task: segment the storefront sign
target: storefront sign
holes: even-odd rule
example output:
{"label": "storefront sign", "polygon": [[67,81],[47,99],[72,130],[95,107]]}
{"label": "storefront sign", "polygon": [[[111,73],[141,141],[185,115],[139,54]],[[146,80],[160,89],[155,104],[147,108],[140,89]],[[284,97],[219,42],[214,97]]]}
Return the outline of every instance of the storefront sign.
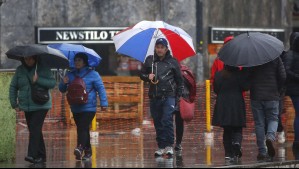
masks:
{"label": "storefront sign", "polygon": [[41,44],[60,43],[109,43],[113,43],[112,37],[120,31],[125,29],[125,27],[105,27],[101,28],[95,27],[90,27],[70,28],[62,27],[64,28],[58,27],[39,27],[41,28],[37,28],[37,43]]}
{"label": "storefront sign", "polygon": [[210,38],[209,43],[212,44],[223,43],[225,37],[230,36],[234,36],[234,37],[240,34],[248,32],[257,32],[266,33],[271,35],[277,38],[283,42],[284,42],[285,33],[284,29],[272,29],[254,28],[226,28],[214,27],[210,27],[210,34],[209,32]]}

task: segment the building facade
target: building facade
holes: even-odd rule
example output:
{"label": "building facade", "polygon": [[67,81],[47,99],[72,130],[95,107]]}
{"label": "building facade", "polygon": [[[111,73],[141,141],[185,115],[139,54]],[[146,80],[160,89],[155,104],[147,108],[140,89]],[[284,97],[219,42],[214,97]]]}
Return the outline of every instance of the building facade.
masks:
{"label": "building facade", "polygon": [[[184,61],[184,63],[191,67],[196,73],[198,82],[209,78],[209,70],[212,62],[216,55],[217,51],[221,46],[224,36],[228,34],[238,35],[240,28],[276,30],[283,30],[282,39],[287,47],[288,37],[293,28],[293,13],[294,1],[284,0],[127,0],[123,1],[119,0],[2,0],[0,26],[1,30],[0,37],[1,47],[0,52],[0,69],[6,69],[15,68],[21,63],[9,59],[5,56],[5,52],[17,45],[36,43],[40,43],[45,44],[61,42],[74,43],[80,43],[95,50],[103,58],[102,62],[97,70],[103,75],[136,75],[142,64],[130,58],[115,54],[115,48],[111,38],[116,32],[144,20],[162,20],[172,25],[180,27],[192,36],[197,55]],[[222,34],[218,32],[218,41],[214,42],[211,35],[213,28],[234,28],[233,30]],[[80,35],[75,32],[86,31],[90,33],[85,33],[86,37],[79,39]]]}

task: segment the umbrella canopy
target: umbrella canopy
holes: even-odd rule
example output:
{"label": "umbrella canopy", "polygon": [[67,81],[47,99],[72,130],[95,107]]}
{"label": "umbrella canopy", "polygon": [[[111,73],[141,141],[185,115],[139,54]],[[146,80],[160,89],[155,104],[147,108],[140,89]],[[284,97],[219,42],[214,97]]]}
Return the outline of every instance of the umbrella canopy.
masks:
{"label": "umbrella canopy", "polygon": [[55,49],[47,47],[46,45],[32,44],[28,45],[18,46],[12,48],[6,52],[7,57],[11,59],[20,60],[25,57],[34,56],[38,56],[41,62],[51,68],[66,68],[69,66],[69,62],[67,58],[59,51]]}
{"label": "umbrella canopy", "polygon": [[183,29],[168,24],[162,21],[142,21],[131,27],[130,27],[114,36],[113,40],[115,44],[117,52],[134,58],[144,63],[146,57],[154,54],[155,41],[159,38],[163,38],[167,39],[169,44],[169,48],[173,56],[177,58],[180,61],[188,57],[195,55],[195,52],[191,36],[186,33]]}
{"label": "umbrella canopy", "polygon": [[99,64],[102,58],[92,49],[86,47],[82,45],[79,45],[64,43],[60,44],[52,44],[48,45],[49,47],[60,50],[68,59],[70,64],[70,67],[73,68],[75,67],[74,60],[74,56],[78,53],[85,53],[88,57],[88,63],[90,67],[97,67]]}
{"label": "umbrella canopy", "polygon": [[223,46],[218,53],[219,59],[223,61],[227,65],[234,66],[251,67],[265,64],[272,61],[278,57],[283,52],[284,48],[283,42],[276,38],[268,34],[256,32],[253,33],[244,33],[235,37],[235,38]]}

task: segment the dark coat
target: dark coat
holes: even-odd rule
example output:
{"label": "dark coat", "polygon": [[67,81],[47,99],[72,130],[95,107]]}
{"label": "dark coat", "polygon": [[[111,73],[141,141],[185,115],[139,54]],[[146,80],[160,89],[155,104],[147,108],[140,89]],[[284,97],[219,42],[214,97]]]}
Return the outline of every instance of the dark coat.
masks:
{"label": "dark coat", "polygon": [[182,96],[183,84],[183,77],[182,77],[179,64],[177,60],[171,56],[169,52],[167,52],[167,54],[163,60],[159,60],[159,57],[155,55],[155,57],[151,56],[148,56],[143,65],[140,76],[141,79],[146,82],[150,82],[148,77],[151,72],[152,74],[152,65],[154,62],[153,70],[155,75],[156,75],[155,79],[160,81],[158,82],[160,83],[154,84],[150,83],[149,93],[148,94],[150,98],[157,97],[177,97]]}
{"label": "dark coat", "polygon": [[[10,85],[9,94],[10,101],[12,108],[18,108],[23,111],[27,112],[31,112],[41,110],[47,110],[52,108],[52,98],[49,90],[49,92],[50,98],[48,102],[43,105],[40,105],[33,102],[31,96],[31,89],[32,77],[34,76],[35,72],[35,68],[34,66],[31,70],[27,69],[23,64],[17,68]],[[52,89],[56,86],[56,81],[52,74],[51,70],[43,65],[39,66],[38,65],[37,71],[38,77],[39,77],[36,83],[38,85],[43,87],[47,89]],[[30,82],[29,80],[28,78],[30,78]]]}
{"label": "dark coat", "polygon": [[[299,51],[298,49],[294,48],[294,51],[290,50],[287,54],[285,60],[285,64],[287,76],[286,89],[287,87],[286,95],[291,96],[299,96]],[[296,41],[299,41],[299,38],[296,38]],[[295,44],[299,45],[299,42]],[[297,49],[298,51],[296,51]]]}
{"label": "dark coat", "polygon": [[281,98],[281,93],[285,84],[286,78],[286,74],[284,66],[280,57],[278,57],[278,58],[270,62],[260,66],[253,67],[252,69],[251,78],[250,76],[251,81],[250,96],[251,100],[260,101],[279,101]]}
{"label": "dark coat", "polygon": [[245,103],[242,92],[249,89],[249,83],[247,80],[248,76],[246,73],[239,71],[235,71],[231,72],[226,70],[221,71],[216,73],[214,81],[214,90],[217,95],[214,113],[212,121],[212,125],[217,126],[226,127],[224,126],[241,127],[246,127],[246,110]]}

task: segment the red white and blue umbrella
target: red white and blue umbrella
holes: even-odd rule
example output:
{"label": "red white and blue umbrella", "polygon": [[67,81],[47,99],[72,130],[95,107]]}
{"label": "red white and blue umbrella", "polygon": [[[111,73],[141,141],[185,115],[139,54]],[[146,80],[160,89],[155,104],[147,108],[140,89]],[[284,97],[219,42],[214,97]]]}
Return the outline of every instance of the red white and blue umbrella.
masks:
{"label": "red white and blue umbrella", "polygon": [[120,54],[126,55],[134,58],[142,62],[144,62],[147,56],[154,55],[154,51],[155,43],[158,38],[166,38],[169,44],[169,48],[173,56],[180,61],[195,55],[195,52],[191,36],[182,29],[168,24],[162,21],[141,21],[135,25],[124,30],[115,35],[113,38],[114,43],[116,47],[116,52]]}

